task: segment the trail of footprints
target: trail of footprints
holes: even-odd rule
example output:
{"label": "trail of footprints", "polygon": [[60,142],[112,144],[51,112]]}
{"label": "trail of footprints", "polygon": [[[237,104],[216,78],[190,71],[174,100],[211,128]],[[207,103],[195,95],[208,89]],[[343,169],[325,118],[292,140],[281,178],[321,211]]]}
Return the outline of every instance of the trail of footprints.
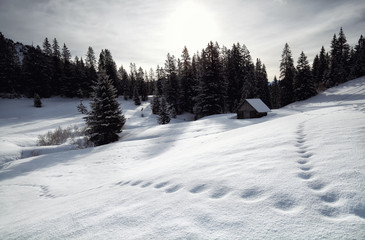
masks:
{"label": "trail of footprints", "polygon": [[324,182],[316,178],[316,174],[312,171],[313,169],[311,165],[313,154],[309,152],[306,143],[306,136],[304,132],[304,123],[300,123],[297,129],[297,137],[296,142],[297,152],[300,157],[297,161],[299,170],[300,170],[296,175],[304,181],[306,181],[307,187],[311,189],[315,193],[319,200],[321,206],[317,207],[320,214],[326,217],[336,217],[340,214],[340,210],[334,206],[339,199],[339,194],[335,192],[327,191],[325,188],[329,186]]}
{"label": "trail of footprints", "polygon": [[121,186],[130,186],[144,188],[148,188],[146,187],[152,188],[156,190],[161,190],[166,193],[171,194],[169,193],[174,193],[182,189],[186,190],[192,194],[198,194],[206,192],[209,192],[209,197],[212,199],[219,199],[229,194],[232,194],[233,192],[241,198],[249,202],[252,201],[252,202],[257,201],[264,199],[264,195],[265,191],[259,187],[254,187],[250,188],[240,191],[235,191],[231,188],[226,186],[212,186],[208,184],[200,184],[187,188],[182,184],[176,184],[169,181],[163,181],[155,183],[151,181],[146,181],[138,180],[136,181],[121,181],[115,184]]}
{"label": "trail of footprints", "polygon": [[[268,196],[266,190],[258,186],[252,186],[251,188],[240,190],[235,189],[225,186],[216,186],[212,184],[204,183],[189,187],[169,181],[154,182],[150,181],[136,180],[138,181],[121,181],[115,184],[118,186],[130,186],[144,188],[149,188],[165,192],[167,194],[171,194],[182,190],[187,191],[191,194],[206,194],[212,199],[219,199],[229,195],[238,197],[248,203],[253,203],[268,200],[272,202],[272,208],[285,212],[294,210],[295,211],[299,205],[299,201],[295,197],[285,193],[277,193]],[[322,181],[315,175],[319,174],[313,171],[312,161],[313,155],[308,149],[306,145],[306,135],[304,132],[304,125],[303,123],[298,126],[296,133],[297,135],[296,143],[297,153],[301,156],[297,160],[297,166],[299,170],[296,174],[297,177],[304,181],[306,185],[313,193],[317,200],[315,204],[316,206],[311,206],[319,212],[323,217],[338,217],[341,213],[337,203],[339,202],[340,196],[337,192],[327,190],[331,187],[326,182]],[[365,209],[361,206],[354,210],[354,214],[362,218],[365,218]]]}

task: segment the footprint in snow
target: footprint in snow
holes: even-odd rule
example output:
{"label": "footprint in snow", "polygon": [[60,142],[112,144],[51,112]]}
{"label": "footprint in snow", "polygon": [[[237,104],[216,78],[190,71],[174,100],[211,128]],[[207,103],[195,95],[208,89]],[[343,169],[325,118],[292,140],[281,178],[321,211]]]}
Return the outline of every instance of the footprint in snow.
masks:
{"label": "footprint in snow", "polygon": [[339,194],[334,192],[330,192],[326,193],[319,198],[324,202],[328,203],[332,203],[337,202],[339,198]]}
{"label": "footprint in snow", "polygon": [[302,155],[301,158],[309,158],[313,156],[313,154],[309,153]]}
{"label": "footprint in snow", "polygon": [[145,188],[153,184],[152,182],[149,182],[145,183],[142,185],[141,184],[141,188]]}
{"label": "footprint in snow", "polygon": [[194,194],[203,192],[207,187],[207,185],[205,184],[200,184],[202,185],[198,185],[189,190],[189,192]]}
{"label": "footprint in snow", "polygon": [[155,188],[158,189],[162,188],[169,184],[169,183],[167,180],[166,182],[162,182],[155,185]]}
{"label": "footprint in snow", "polygon": [[363,204],[357,204],[359,205],[355,206],[356,207],[352,209],[352,213],[357,216],[363,219],[365,219],[365,205]]}
{"label": "footprint in snow", "polygon": [[214,199],[218,199],[223,197],[229,193],[230,192],[230,188],[223,186],[221,187],[220,187],[214,190],[212,194],[209,196]]}
{"label": "footprint in snow", "polygon": [[326,206],[324,206],[319,209],[319,213],[324,216],[327,217],[337,217],[340,213],[339,209],[338,208],[325,205]]}
{"label": "footprint in snow", "polygon": [[303,159],[304,160],[298,160],[297,162],[302,165],[306,164],[307,162],[308,164],[308,161]]}
{"label": "footprint in snow", "polygon": [[300,170],[304,171],[308,171],[312,169],[311,167],[307,166],[303,166],[299,167],[300,169]]}
{"label": "footprint in snow", "polygon": [[55,198],[55,196],[51,194],[50,195],[49,188],[48,186],[42,186],[44,185],[40,186],[41,192],[39,196],[46,198],[53,198],[51,199]]}
{"label": "footprint in snow", "polygon": [[137,180],[139,181],[136,181],[132,183],[131,182],[131,186],[136,186],[143,182],[142,180]]}
{"label": "footprint in snow", "polygon": [[296,200],[292,197],[290,195],[284,194],[278,194],[273,196],[274,200],[274,207],[277,209],[284,211],[289,211],[296,207],[298,204]]}
{"label": "footprint in snow", "polygon": [[175,185],[166,189],[165,192],[168,193],[172,193],[177,191],[182,188],[182,185],[178,185],[180,184],[176,185]]}
{"label": "footprint in snow", "polygon": [[255,187],[253,188],[251,188],[243,190],[240,195],[241,198],[248,201],[254,201],[260,199],[260,198],[264,192],[262,189]]}
{"label": "footprint in snow", "polygon": [[308,151],[302,149],[300,150],[299,150],[296,152],[300,154],[304,154]]}
{"label": "footprint in snow", "polygon": [[312,176],[312,174],[308,172],[300,172],[299,174],[298,172],[298,177],[302,179],[307,180],[311,178]]}
{"label": "footprint in snow", "polygon": [[312,189],[313,190],[319,190],[323,189],[326,185],[327,184],[321,181],[317,180],[315,181],[313,181],[308,183],[308,187]]}

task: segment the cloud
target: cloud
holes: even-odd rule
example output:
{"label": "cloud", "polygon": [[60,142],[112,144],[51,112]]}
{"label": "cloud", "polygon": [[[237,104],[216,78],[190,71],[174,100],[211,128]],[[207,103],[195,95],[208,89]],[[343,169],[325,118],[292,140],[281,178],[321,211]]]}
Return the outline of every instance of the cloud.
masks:
{"label": "cloud", "polygon": [[[110,49],[117,64],[127,66],[133,61],[147,70],[151,67],[155,68],[157,64],[163,64],[168,52],[179,57],[186,42],[195,42],[189,49],[191,54],[205,47],[209,40],[217,41],[221,45],[231,47],[233,43],[239,42],[246,45],[250,51],[253,59],[260,58],[268,69],[270,81],[278,73],[281,54],[284,44],[288,42],[292,50],[295,62],[302,50],[307,54],[310,61],[323,45],[328,49],[333,34],[338,32],[342,25],[350,44],[355,44],[365,26],[365,2],[360,0],[343,1],[339,0],[328,1],[322,0],[303,1],[297,0],[264,0],[260,1],[240,0],[223,1],[219,0],[172,1],[166,0],[111,0],[107,1],[89,0],[36,0],[30,1],[0,0],[0,29],[6,37],[28,44],[41,45],[46,36],[50,39],[57,38],[60,44],[66,43],[73,55],[84,56],[89,45],[93,47],[97,54],[104,48]],[[205,28],[198,19],[190,21],[197,28],[187,37],[169,38],[169,34],[178,33],[179,29],[171,32],[171,15],[178,13],[181,6],[190,6],[194,12],[194,4],[211,19],[204,24],[214,24],[214,33],[210,36],[217,39],[209,39],[208,34],[199,34],[199,28]],[[178,20],[175,25],[185,26]],[[176,43],[167,45],[169,39]],[[195,14],[187,14],[188,17]]]}

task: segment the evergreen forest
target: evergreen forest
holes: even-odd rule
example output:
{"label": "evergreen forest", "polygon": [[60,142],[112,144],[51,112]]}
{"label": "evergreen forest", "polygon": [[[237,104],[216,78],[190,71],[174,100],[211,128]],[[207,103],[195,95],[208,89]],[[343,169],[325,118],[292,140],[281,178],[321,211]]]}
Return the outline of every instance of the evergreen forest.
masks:
{"label": "evergreen forest", "polygon": [[154,95],[151,100],[153,113],[160,115],[160,124],[167,124],[170,118],[185,112],[193,113],[196,119],[215,114],[230,112],[235,112],[241,101],[247,98],[259,98],[268,106],[273,109],[282,107],[294,102],[309,98],[326,89],[355,78],[365,75],[365,39],[361,35],[356,46],[350,46],[347,42],[342,27],[337,36],[335,33],[330,43],[330,49],[326,51],[323,45],[311,64],[303,51],[295,62],[288,43],[284,44],[280,64],[280,76],[269,82],[265,65],[259,58],[253,60],[245,44],[235,43],[229,48],[212,41],[202,50],[191,55],[185,46],[179,57],[167,53],[164,66],[159,66],[155,69],[145,70],[132,62],[127,70],[124,66],[117,67],[109,49],[103,49],[97,56],[92,47],[88,47],[84,58],[77,57],[72,58],[70,50],[65,43],[60,44],[55,37],[52,41],[45,37],[42,46],[35,46],[25,45],[6,38],[0,32],[0,96],[9,98],[38,96],[44,98],[55,96],[86,98],[92,97],[93,86],[97,85],[100,74],[106,75],[110,83],[116,90],[115,94],[134,101],[137,106],[148,99],[148,95]]}

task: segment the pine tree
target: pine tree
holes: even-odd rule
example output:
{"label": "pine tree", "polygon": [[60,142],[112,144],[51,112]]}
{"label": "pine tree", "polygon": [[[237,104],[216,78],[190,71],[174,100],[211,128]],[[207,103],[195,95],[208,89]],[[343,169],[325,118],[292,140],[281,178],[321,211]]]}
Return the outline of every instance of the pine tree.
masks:
{"label": "pine tree", "polygon": [[220,60],[219,49],[218,44],[213,44],[213,42],[210,42],[207,47],[202,52],[199,64],[198,76],[199,84],[199,92],[196,98],[196,104],[194,108],[194,112],[197,118],[199,118],[215,114],[219,114],[224,112],[225,98],[225,89],[222,76],[222,65]]}
{"label": "pine tree", "polygon": [[141,105],[141,101],[139,95],[138,88],[139,87],[135,86],[133,92],[133,98],[134,104],[138,106]]}
{"label": "pine tree", "polygon": [[160,108],[160,103],[159,98],[155,95],[154,94],[151,105],[152,105],[151,107],[153,115],[154,114],[159,114]]}
{"label": "pine tree", "polygon": [[166,102],[165,98],[162,98],[160,106],[158,121],[159,124],[168,124],[170,121],[171,120],[169,111],[167,102]]}
{"label": "pine tree", "polygon": [[194,89],[196,86],[193,76],[191,59],[190,58],[188,50],[185,45],[182,54],[182,67],[180,76],[181,88],[182,95],[180,100],[183,104],[183,110],[189,112],[193,112],[193,108],[195,103],[193,99],[195,95],[194,93]]}
{"label": "pine tree", "polygon": [[241,48],[243,60],[243,66],[242,64],[243,74],[243,84],[241,92],[241,98],[239,102],[239,103],[243,101],[244,99],[249,98],[256,98],[258,95],[258,85],[257,80],[255,74],[255,66],[253,62],[249,51],[245,45],[244,44]]}
{"label": "pine tree", "polygon": [[42,104],[40,96],[36,93],[34,95],[34,107],[39,108],[43,107],[42,106]]}
{"label": "pine tree", "polygon": [[352,59],[353,58],[352,62],[353,62],[351,69],[351,75],[355,78],[360,77],[365,75],[365,38],[361,35],[358,41],[358,44],[355,46],[353,55]]}
{"label": "pine tree", "polygon": [[304,100],[316,95],[316,92],[312,77],[312,76],[309,64],[306,56],[303,51],[302,51],[298,60],[297,71],[297,73],[294,80],[294,87],[295,99],[298,101]]}
{"label": "pine tree", "polygon": [[137,73],[136,84],[137,82],[137,84],[139,96],[140,96],[142,101],[146,101],[148,98],[147,85],[145,81],[145,75],[143,70],[140,66]]}
{"label": "pine tree", "polygon": [[[21,80],[20,75],[20,65],[18,56],[13,41],[6,39],[0,31],[0,93],[15,93],[16,90],[22,90],[22,86],[18,86],[18,81]],[[22,84],[25,85],[27,84]]]}
{"label": "pine tree", "polygon": [[116,90],[109,79],[105,74],[99,74],[98,80],[93,88],[94,92],[93,93],[92,100],[90,104],[91,109],[88,114],[88,116],[84,118],[86,120],[87,128],[87,132],[91,141],[96,145],[101,145],[116,141],[119,139],[118,133],[120,133],[126,121],[119,104],[117,100]]}
{"label": "pine tree", "polygon": [[58,42],[56,38],[53,39],[52,50],[53,50],[52,53],[53,57],[60,59],[61,57],[60,46],[59,48]]}
{"label": "pine tree", "polygon": [[71,54],[68,48],[64,42],[64,44],[62,50],[62,54],[61,56],[64,63],[69,62],[70,62],[71,58]]}
{"label": "pine tree", "polygon": [[280,88],[279,83],[276,77],[277,76],[275,76],[270,88],[271,102],[271,106],[273,109],[277,109],[281,107],[281,101]]}
{"label": "pine tree", "polygon": [[43,43],[43,52],[48,56],[52,56],[52,47],[48,40],[48,38],[46,37]]}
{"label": "pine tree", "polygon": [[294,96],[293,85],[295,74],[295,69],[291,51],[288,44],[286,42],[284,49],[283,48],[282,59],[280,65],[280,76],[281,98],[281,106],[284,106],[294,102]]}
{"label": "pine tree", "polygon": [[52,94],[52,70],[51,66],[48,62],[48,57],[44,54],[39,46],[35,47],[37,48],[32,47],[28,47],[28,50],[23,59],[23,66],[24,81],[26,82],[27,88],[24,93],[29,97],[33,97],[36,92],[42,97],[50,97]]}
{"label": "pine tree", "polygon": [[226,59],[225,74],[227,85],[227,106],[229,111],[233,112],[236,108],[241,98],[242,93],[244,81],[243,64],[244,66],[243,60],[242,51],[238,42],[237,45],[233,43],[232,49],[226,51]]}
{"label": "pine tree", "polygon": [[119,95],[123,95],[124,99],[127,100],[128,100],[129,92],[130,86],[129,88],[130,82],[129,77],[127,72],[122,66],[118,69],[118,73],[120,78],[119,87],[118,89],[120,89]]}
{"label": "pine tree", "polygon": [[340,30],[339,37],[337,38],[335,33],[331,43],[331,52],[330,69],[328,74],[326,83],[327,87],[331,87],[338,84],[346,81],[350,71],[349,63],[350,55],[350,48],[348,44],[344,33],[342,27]]}
{"label": "pine tree", "polygon": [[114,61],[111,54],[110,50],[106,49],[104,50],[102,50],[99,56],[99,60],[98,69],[99,72],[105,72],[107,76],[109,76],[110,81],[112,82],[114,86],[118,91],[118,92],[122,92],[124,90],[120,89],[120,80],[118,76],[116,63]]}
{"label": "pine tree", "polygon": [[92,47],[90,46],[89,45],[87,52],[85,61],[86,67],[91,68],[96,69],[96,59],[94,51]]}
{"label": "pine tree", "polygon": [[164,82],[163,89],[163,95],[165,96],[166,102],[170,105],[175,108],[175,111],[180,113],[181,112],[180,105],[180,100],[179,98],[181,94],[180,93],[180,88],[178,80],[177,71],[176,61],[175,56],[168,53],[167,58],[165,62],[165,71],[166,81]]}
{"label": "pine tree", "polygon": [[329,69],[329,57],[325,50],[323,46],[322,47],[319,56],[317,54],[313,62],[312,72],[313,80],[315,86],[318,91],[322,91],[324,88],[325,83],[326,79],[326,75],[328,75]]}
{"label": "pine tree", "polygon": [[255,73],[257,84],[258,93],[257,91],[257,97],[261,99],[267,106],[271,107],[270,96],[268,86],[268,81],[266,69],[265,64],[262,64],[260,59],[257,59],[256,65],[255,68]]}

